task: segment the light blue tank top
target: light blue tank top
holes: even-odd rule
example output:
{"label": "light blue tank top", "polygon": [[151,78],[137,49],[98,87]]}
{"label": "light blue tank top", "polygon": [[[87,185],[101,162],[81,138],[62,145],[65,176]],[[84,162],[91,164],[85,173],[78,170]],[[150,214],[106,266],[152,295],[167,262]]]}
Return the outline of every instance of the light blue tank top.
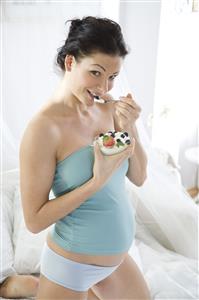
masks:
{"label": "light blue tank top", "polygon": [[[126,160],[115,172],[101,189],[95,193],[77,208],[69,214],[56,222],[53,227],[51,233],[51,237],[55,243],[68,251],[85,254],[96,255],[110,255],[122,253],[128,251],[132,243],[135,232],[135,226],[134,211],[126,192],[125,187],[125,178],[128,168],[128,160]],[[87,182],[93,175],[93,169],[94,157],[93,146],[89,145],[79,149],[61,161],[57,163],[52,189],[56,197],[71,191]]]}

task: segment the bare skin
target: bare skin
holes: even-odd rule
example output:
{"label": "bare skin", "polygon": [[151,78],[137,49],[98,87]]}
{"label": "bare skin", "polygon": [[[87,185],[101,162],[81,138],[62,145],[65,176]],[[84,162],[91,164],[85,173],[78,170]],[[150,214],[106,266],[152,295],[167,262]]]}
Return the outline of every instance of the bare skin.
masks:
{"label": "bare skin", "polygon": [[[0,286],[0,297],[7,298],[11,298],[15,299],[22,298],[35,297],[37,293],[38,289],[39,282],[39,278],[29,275],[15,275],[7,278]],[[91,288],[88,292],[88,299],[86,300],[99,300],[99,299],[92,290]]]}
{"label": "bare skin", "polygon": [[0,288],[0,296],[4,298],[23,298],[36,296],[37,291],[39,282],[39,280],[37,277],[29,275],[16,275],[8,277],[1,285]]}
{"label": "bare skin", "polygon": [[121,265],[108,277],[103,280],[97,284],[92,288],[96,295],[99,299],[104,300],[150,300],[151,298],[149,289],[143,277],[143,276],[135,262],[130,255],[127,255]]}
{"label": "bare skin", "polygon": [[[71,59],[66,61],[66,72],[62,82],[49,103],[35,117],[30,123],[26,131],[21,146],[20,157],[22,202],[26,224],[29,230],[36,233],[46,228],[75,209],[91,195],[100,189],[124,160],[132,156],[134,149],[133,144],[121,153],[108,157],[104,156],[96,144],[94,148],[94,156],[93,177],[87,182],[78,188],[51,201],[47,200],[52,185],[56,163],[80,148],[86,145],[92,144],[93,140],[99,133],[114,129],[113,107],[111,103],[105,105],[94,102],[87,90],[103,95],[107,93],[112,87],[112,74],[118,72],[121,64],[121,58],[109,56],[98,53],[92,57],[84,58],[81,63],[74,62],[71,67]],[[120,267],[101,283],[91,288],[99,299],[123,299],[128,296],[128,299],[137,299],[150,300],[147,287],[141,274],[133,262],[129,263],[127,252],[118,255],[96,256],[72,253],[59,248],[48,237],[48,244],[55,251],[63,256],[78,262],[94,264],[104,266],[117,265],[124,259]],[[88,300],[88,292],[79,292],[70,290],[51,281],[41,275],[38,290],[37,299],[73,299]],[[105,71],[102,77],[90,75],[89,70],[96,63],[103,66]],[[98,65],[97,72],[102,72]],[[133,288],[129,287],[133,284]]]}

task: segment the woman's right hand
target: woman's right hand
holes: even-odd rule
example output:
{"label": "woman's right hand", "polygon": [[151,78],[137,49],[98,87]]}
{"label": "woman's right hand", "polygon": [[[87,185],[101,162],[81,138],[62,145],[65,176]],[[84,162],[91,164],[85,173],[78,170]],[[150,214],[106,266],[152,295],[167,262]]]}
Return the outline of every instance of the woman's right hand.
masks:
{"label": "woman's right hand", "polygon": [[93,173],[93,177],[100,186],[104,184],[120,166],[124,160],[128,159],[129,157],[133,155],[135,144],[135,139],[132,139],[131,143],[126,149],[121,152],[117,154],[111,155],[105,155],[101,152],[100,147],[97,141],[94,142],[94,160]]}

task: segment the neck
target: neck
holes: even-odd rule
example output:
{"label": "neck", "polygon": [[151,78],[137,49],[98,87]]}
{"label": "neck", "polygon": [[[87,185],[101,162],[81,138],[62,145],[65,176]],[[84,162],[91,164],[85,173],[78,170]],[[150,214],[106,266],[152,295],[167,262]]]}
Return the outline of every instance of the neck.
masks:
{"label": "neck", "polygon": [[84,116],[88,115],[91,107],[83,103],[76,97],[72,94],[69,81],[65,79],[65,76],[60,82],[54,92],[52,96],[55,101],[58,102],[62,102],[64,106],[67,110],[68,107],[72,113],[73,112],[79,115],[80,116]]}

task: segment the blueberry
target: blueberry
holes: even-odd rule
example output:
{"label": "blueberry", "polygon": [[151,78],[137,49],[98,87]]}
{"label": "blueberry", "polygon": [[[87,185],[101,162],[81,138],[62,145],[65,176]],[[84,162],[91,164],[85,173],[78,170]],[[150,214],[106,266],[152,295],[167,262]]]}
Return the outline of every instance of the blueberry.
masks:
{"label": "blueberry", "polygon": [[111,135],[114,139],[115,138],[115,134],[113,133],[111,133]]}
{"label": "blueberry", "polygon": [[128,137],[128,132],[124,132],[124,135]]}
{"label": "blueberry", "polygon": [[118,142],[121,142],[121,140],[119,139],[115,140]]}
{"label": "blueberry", "polygon": [[102,133],[100,133],[99,136],[100,137],[104,136],[104,134]]}
{"label": "blueberry", "polygon": [[120,137],[125,138],[125,135],[123,134],[120,135],[122,136]]}
{"label": "blueberry", "polygon": [[131,142],[130,140],[126,140],[125,142],[128,146],[129,144],[130,146]]}

